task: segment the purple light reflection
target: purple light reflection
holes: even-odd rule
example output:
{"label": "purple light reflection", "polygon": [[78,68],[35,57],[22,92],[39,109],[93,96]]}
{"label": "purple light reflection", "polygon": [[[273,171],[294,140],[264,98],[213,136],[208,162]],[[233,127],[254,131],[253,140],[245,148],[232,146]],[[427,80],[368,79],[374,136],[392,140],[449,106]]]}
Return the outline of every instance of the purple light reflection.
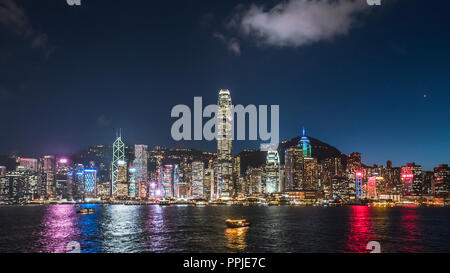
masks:
{"label": "purple light reflection", "polygon": [[74,241],[76,236],[78,236],[78,231],[76,227],[77,220],[76,215],[76,208],[72,205],[49,205],[46,209],[41,225],[41,230],[38,234],[39,238],[35,243],[33,247],[37,252],[54,253],[65,253],[68,242]]}

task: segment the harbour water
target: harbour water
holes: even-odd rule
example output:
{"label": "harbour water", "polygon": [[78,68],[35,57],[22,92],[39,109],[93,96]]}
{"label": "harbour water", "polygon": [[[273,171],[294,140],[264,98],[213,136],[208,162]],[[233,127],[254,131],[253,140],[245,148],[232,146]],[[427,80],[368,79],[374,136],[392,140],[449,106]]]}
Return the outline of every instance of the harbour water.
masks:
{"label": "harbour water", "polygon": [[[67,245],[72,242],[79,242],[81,252],[123,252],[127,253],[142,252],[245,253],[300,253],[323,252],[327,253],[344,252],[367,252],[366,247],[370,241],[380,242],[382,252],[394,253],[401,252],[450,252],[450,208],[405,207],[383,208],[360,206],[332,207],[303,207],[281,206],[272,207],[254,206],[214,206],[196,207],[192,206],[124,205],[83,205],[82,208],[95,208],[94,214],[77,214],[75,205],[48,205],[44,206],[0,206],[0,252],[52,252],[67,252]],[[247,228],[226,228],[225,219],[246,217],[253,225]]]}

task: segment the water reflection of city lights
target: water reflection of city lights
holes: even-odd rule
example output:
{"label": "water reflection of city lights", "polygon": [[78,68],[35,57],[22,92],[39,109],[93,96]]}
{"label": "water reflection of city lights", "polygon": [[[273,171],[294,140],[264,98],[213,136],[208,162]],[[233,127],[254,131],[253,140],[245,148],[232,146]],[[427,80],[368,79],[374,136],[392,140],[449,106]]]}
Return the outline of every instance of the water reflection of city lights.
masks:
{"label": "water reflection of city lights", "polygon": [[225,236],[227,239],[227,247],[233,249],[239,250],[241,251],[245,249],[247,247],[246,236],[249,228],[248,227],[245,227],[241,228],[227,228],[225,231]]}

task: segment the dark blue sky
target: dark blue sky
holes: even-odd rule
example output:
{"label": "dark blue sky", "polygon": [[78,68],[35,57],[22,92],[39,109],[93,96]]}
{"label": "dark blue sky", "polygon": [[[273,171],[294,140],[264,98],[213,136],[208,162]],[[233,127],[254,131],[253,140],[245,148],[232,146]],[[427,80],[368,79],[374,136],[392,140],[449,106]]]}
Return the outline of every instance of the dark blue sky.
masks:
{"label": "dark blue sky", "polygon": [[[118,1],[82,0],[82,6],[69,7],[64,0],[40,1],[0,0],[0,154],[15,153],[26,156],[73,152],[92,145],[113,142],[116,128],[122,127],[126,144],[144,143],[150,145],[180,146],[215,151],[215,142],[174,143],[170,136],[170,128],[175,119],[170,118],[171,107],[178,104],[193,106],[193,96],[202,96],[205,105],[216,103],[219,88],[230,89],[234,104],[280,105],[280,136],[282,140],[298,136],[304,125],[309,135],[328,143],[347,153],[359,151],[365,164],[384,164],[389,158],[396,166],[413,161],[429,169],[440,163],[449,163],[450,147],[450,79],[450,22],[448,1],[382,0],[382,6],[358,8],[344,33],[334,22],[347,14],[323,13],[291,21],[281,25],[260,21],[248,31],[244,19],[258,18],[251,11],[250,3],[254,3],[263,13],[269,11],[278,1],[135,1]],[[296,32],[304,22],[322,25],[334,35],[319,32]],[[259,142],[236,142],[235,151],[258,147]],[[299,40],[279,36],[286,30],[298,34]],[[297,12],[290,1],[280,13]]]}

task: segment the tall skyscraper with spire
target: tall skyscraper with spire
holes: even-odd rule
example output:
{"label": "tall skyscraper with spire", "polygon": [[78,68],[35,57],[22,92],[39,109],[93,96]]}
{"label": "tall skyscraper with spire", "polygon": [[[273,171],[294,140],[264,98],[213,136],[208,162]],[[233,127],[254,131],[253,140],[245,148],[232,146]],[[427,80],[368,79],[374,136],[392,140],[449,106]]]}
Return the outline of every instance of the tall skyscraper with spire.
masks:
{"label": "tall skyscraper with spire", "polygon": [[302,156],[306,158],[310,158],[311,156],[311,146],[309,138],[306,136],[306,132],[304,127],[303,126],[302,132],[302,136],[299,142],[298,141],[298,146],[301,150],[302,152]]}
{"label": "tall skyscraper with spire", "polygon": [[232,154],[233,122],[233,112],[230,91],[226,89],[222,89],[219,92],[217,107],[218,105],[217,114],[217,142],[218,146],[217,151],[217,162],[216,181],[217,189],[216,198],[229,197],[233,194],[233,158]]}
{"label": "tall skyscraper with spire", "polygon": [[116,134],[116,139],[114,143],[113,144],[113,153],[111,183],[111,194],[112,198],[117,196],[118,186],[118,177],[119,163],[120,163],[124,162],[125,158],[125,146],[121,138],[121,129],[117,135]]}
{"label": "tall skyscraper with spire", "polygon": [[285,162],[286,182],[285,189],[289,191],[294,191],[298,190],[307,191],[317,191],[321,186],[321,182],[319,178],[319,168],[317,159],[312,157],[310,140],[306,135],[304,127],[302,131],[302,136],[296,147],[292,147],[286,150],[285,155]]}

